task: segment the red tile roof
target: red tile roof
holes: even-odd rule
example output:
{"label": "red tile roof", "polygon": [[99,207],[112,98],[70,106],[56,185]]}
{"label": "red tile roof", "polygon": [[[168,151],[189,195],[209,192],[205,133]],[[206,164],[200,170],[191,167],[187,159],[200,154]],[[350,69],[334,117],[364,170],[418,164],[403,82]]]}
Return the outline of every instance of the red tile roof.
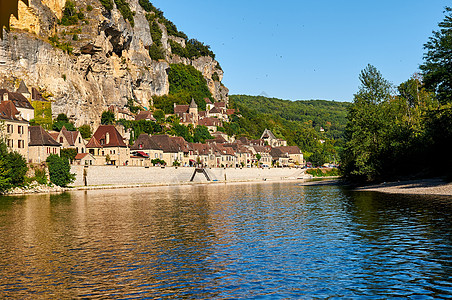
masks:
{"label": "red tile roof", "polygon": [[153,116],[152,112],[150,111],[141,111],[136,115],[135,120],[147,120],[156,121],[156,120]]}
{"label": "red tile roof", "polygon": [[174,105],[174,113],[176,114],[180,114],[187,113],[189,109],[189,105]]}
{"label": "red tile roof", "polygon": [[9,94],[8,95],[8,100],[13,102],[16,107],[19,108],[34,109],[30,102],[20,93],[14,92],[10,92],[6,89],[0,89],[0,97],[3,97],[0,99],[3,99],[5,93]]}
{"label": "red tile roof", "polygon": [[7,120],[11,120],[20,121],[21,119],[19,116],[19,112],[16,108],[12,101],[1,101],[0,104],[0,119]]}
{"label": "red tile roof", "polygon": [[116,128],[112,125],[100,125],[94,134],[92,138],[95,138],[102,147],[127,147],[127,146],[124,142],[123,138]]}
{"label": "red tile roof", "polygon": [[84,158],[90,154],[88,153],[77,153],[75,157],[75,160],[80,160]]}
{"label": "red tile roof", "polygon": [[86,144],[86,148],[102,148],[102,145],[99,143],[95,137],[92,137],[89,141],[87,145]]}

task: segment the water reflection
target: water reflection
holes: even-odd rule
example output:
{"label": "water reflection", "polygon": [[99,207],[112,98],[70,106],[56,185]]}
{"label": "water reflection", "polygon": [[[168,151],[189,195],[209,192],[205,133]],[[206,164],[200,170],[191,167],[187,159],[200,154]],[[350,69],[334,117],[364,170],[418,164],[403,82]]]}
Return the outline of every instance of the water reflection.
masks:
{"label": "water reflection", "polygon": [[3,271],[0,281],[0,296],[19,298],[143,298],[187,298],[208,299],[269,297],[274,298],[350,298],[399,296],[404,298],[418,296],[440,298],[452,297],[451,263],[452,237],[451,218],[452,200],[444,198],[393,196],[364,192],[356,193],[337,186],[301,186],[291,183],[264,183],[266,184],[209,185],[75,192],[56,195],[39,195],[0,198],[0,266]]}

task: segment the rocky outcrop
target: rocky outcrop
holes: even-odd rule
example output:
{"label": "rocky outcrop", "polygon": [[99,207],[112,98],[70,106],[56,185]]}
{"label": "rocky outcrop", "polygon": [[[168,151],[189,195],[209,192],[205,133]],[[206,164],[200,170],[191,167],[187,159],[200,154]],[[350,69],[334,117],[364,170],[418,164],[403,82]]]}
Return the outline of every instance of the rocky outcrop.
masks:
{"label": "rocky outcrop", "polygon": [[162,43],[165,47],[167,59],[156,61],[151,59],[148,52],[149,46],[153,44],[145,11],[141,7],[137,0],[128,0],[129,6],[134,13],[134,26],[124,19],[118,9],[114,8],[109,12],[96,0],[74,1],[77,9],[83,12],[85,18],[72,26],[59,25],[65,0],[31,0],[29,8],[22,3],[19,7],[19,21],[11,19],[13,30],[0,41],[0,85],[7,86],[21,78],[28,86],[37,87],[51,95],[53,115],[64,113],[78,125],[86,124],[97,125],[100,121],[100,113],[112,105],[123,107],[129,99],[133,99],[145,107],[149,107],[149,100],[155,95],[166,95],[169,90],[167,70],[172,62],[191,64],[203,74],[216,101],[227,101],[227,89],[217,80],[222,78],[223,72],[217,67],[218,63],[210,57],[201,57],[193,61],[179,58],[172,54],[167,39],[178,40],[174,37],[168,37],[165,26],[161,26],[163,34]]}

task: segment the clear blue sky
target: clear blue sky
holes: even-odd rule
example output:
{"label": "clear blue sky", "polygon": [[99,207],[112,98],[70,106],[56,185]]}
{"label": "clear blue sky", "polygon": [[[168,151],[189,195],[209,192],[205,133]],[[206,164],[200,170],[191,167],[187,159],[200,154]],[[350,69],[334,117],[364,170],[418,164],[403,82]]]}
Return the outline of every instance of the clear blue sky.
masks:
{"label": "clear blue sky", "polygon": [[386,79],[397,85],[406,80],[417,71],[424,53],[423,46],[444,16],[443,11],[445,6],[452,5],[451,1],[439,0],[384,0],[376,1],[298,0],[278,1],[232,0],[228,1],[186,0],[150,0],[154,5],[162,10],[165,16],[176,24],[178,28],[189,36],[210,45],[225,73],[223,82],[230,90],[230,94],[258,95],[264,92],[271,97],[294,100],[319,99],[342,101],[351,101],[359,86],[358,74],[368,63],[377,67]]}

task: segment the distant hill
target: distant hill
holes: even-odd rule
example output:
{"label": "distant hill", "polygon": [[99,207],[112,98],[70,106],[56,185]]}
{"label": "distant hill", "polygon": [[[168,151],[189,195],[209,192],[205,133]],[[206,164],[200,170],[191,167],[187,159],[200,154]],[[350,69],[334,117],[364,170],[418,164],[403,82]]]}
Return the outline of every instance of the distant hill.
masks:
{"label": "distant hill", "polygon": [[[303,100],[293,101],[261,96],[237,95],[230,95],[230,102],[232,106],[238,108],[245,118],[252,118],[259,115],[263,118],[274,120],[276,123],[280,123],[284,127],[283,132],[291,129],[286,127],[290,124],[296,128],[302,127],[306,129],[312,128],[316,133],[320,133],[320,128],[323,127],[325,137],[331,139],[336,140],[341,138],[345,129],[348,102],[341,102],[322,100]],[[291,137],[284,137],[289,140]],[[297,144],[295,140],[292,141]]]}

